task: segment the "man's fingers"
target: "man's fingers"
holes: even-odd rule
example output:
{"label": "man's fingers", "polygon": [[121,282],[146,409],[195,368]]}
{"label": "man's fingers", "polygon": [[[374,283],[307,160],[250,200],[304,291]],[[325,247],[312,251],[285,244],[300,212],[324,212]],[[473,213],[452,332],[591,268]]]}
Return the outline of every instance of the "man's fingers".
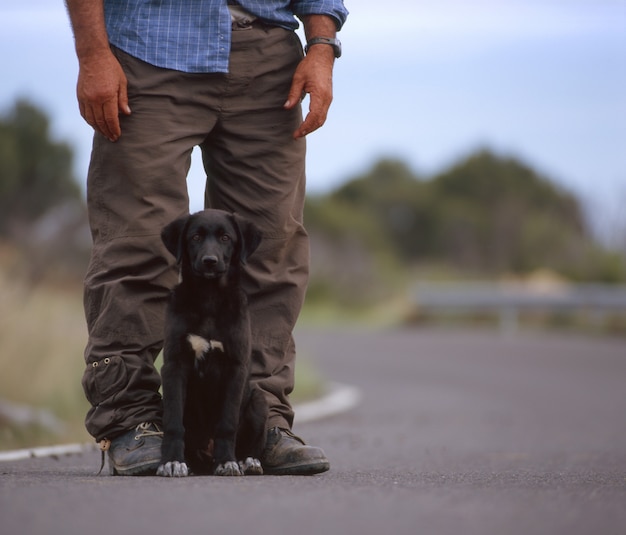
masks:
{"label": "man's fingers", "polygon": [[297,139],[304,137],[309,134],[318,129],[324,124],[326,119],[326,115],[319,112],[309,111],[300,127],[294,132],[294,138]]}
{"label": "man's fingers", "polygon": [[112,112],[110,104],[98,105],[97,103],[91,104],[81,104],[80,105],[81,114],[85,121],[95,130],[111,141],[116,141],[121,134],[116,107],[114,105]]}
{"label": "man's fingers", "polygon": [[112,142],[117,141],[121,135],[121,127],[119,117],[121,112],[125,115],[130,115],[131,111],[128,102],[126,85],[120,85],[117,97],[117,101],[113,100],[106,101],[102,106],[102,114],[97,123],[99,131]]}
{"label": "man's fingers", "polygon": [[125,77],[120,83],[118,95],[118,104],[120,112],[126,115],[131,115],[131,110],[129,106],[127,88],[127,83]]}
{"label": "man's fingers", "polygon": [[121,127],[119,117],[120,112],[128,116],[131,112],[127,100],[124,103],[120,102],[118,110],[118,104],[112,100],[106,102],[99,106],[96,104],[91,105],[80,102],[79,105],[81,115],[88,124],[97,131],[111,141],[117,141],[121,135]]}
{"label": "man's fingers", "polygon": [[94,114],[93,114],[90,106],[86,105],[81,102],[80,105],[81,115],[84,119],[87,124],[94,128],[96,127]]}
{"label": "man's fingers", "polygon": [[110,141],[117,141],[121,134],[121,129],[119,119],[119,113],[117,103],[112,101],[104,102],[101,113],[100,122],[98,122],[99,128]]}
{"label": "man's fingers", "polygon": [[110,52],[93,58],[80,64],[77,92],[81,114],[87,123],[97,131],[111,141],[117,141],[121,135],[120,114],[129,115],[131,111],[128,104],[127,87],[127,81],[124,73],[119,63]]}
{"label": "man's fingers", "polygon": [[294,138],[297,139],[305,136],[313,132],[323,126],[326,120],[327,116],[332,100],[332,92],[313,90],[310,94],[310,100],[309,111],[300,127],[294,133]]}
{"label": "man's fingers", "polygon": [[304,81],[300,77],[296,75],[293,80],[288,95],[287,99],[283,107],[288,110],[294,108],[297,104],[301,102],[305,95],[304,85]]}

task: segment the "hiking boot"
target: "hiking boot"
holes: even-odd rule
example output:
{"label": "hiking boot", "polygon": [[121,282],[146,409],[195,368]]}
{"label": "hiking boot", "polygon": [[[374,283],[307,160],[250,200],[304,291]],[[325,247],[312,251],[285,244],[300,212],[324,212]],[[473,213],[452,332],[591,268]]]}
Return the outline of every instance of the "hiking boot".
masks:
{"label": "hiking boot", "polygon": [[106,440],[101,443],[102,451],[108,451],[110,475],[154,475],[160,463],[161,455],[161,446],[163,433],[159,427],[153,423],[146,422],[138,425],[132,430],[110,441]]}
{"label": "hiking boot", "polygon": [[277,427],[268,430],[266,446],[261,459],[264,474],[273,475],[310,475],[328,471],[330,467],[329,463],[322,449],[306,445],[302,439],[294,435],[291,431]]}

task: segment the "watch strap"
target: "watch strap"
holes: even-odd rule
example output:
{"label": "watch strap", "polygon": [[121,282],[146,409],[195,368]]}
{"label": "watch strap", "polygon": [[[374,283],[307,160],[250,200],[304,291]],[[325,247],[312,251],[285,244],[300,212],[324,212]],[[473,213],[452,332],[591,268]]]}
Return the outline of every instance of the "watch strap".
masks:
{"label": "watch strap", "polygon": [[308,53],[309,48],[314,45],[320,44],[324,44],[332,46],[334,50],[335,58],[339,58],[342,52],[341,49],[341,44],[339,40],[335,38],[321,37],[313,37],[307,41],[305,48],[305,53]]}

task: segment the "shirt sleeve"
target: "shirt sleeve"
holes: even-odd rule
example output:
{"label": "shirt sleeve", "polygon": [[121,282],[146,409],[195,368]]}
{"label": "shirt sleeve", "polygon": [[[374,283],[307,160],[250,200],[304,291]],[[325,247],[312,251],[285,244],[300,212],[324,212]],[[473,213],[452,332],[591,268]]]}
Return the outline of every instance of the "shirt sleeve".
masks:
{"label": "shirt sleeve", "polygon": [[346,20],[349,13],[342,0],[292,0],[292,7],[294,14],[300,18],[309,15],[326,15],[335,19],[338,31],[341,29]]}

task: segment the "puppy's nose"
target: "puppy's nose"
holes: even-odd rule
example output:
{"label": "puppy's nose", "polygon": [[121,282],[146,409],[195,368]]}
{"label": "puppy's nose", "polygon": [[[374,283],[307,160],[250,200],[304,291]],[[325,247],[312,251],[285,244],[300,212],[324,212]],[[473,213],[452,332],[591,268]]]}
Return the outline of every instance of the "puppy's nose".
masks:
{"label": "puppy's nose", "polygon": [[209,267],[213,267],[218,264],[218,260],[217,256],[211,255],[206,255],[202,257],[202,262],[204,266]]}

